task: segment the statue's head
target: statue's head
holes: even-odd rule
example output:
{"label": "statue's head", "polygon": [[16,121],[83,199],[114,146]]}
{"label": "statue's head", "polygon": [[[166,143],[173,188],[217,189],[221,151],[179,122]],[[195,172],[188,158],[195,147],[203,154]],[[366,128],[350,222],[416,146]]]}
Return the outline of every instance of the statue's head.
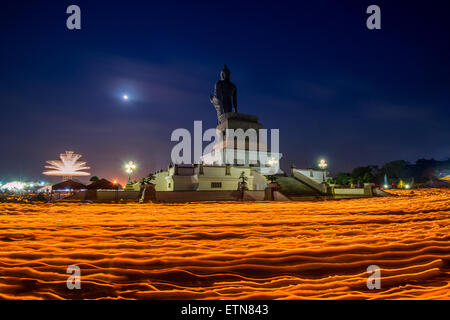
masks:
{"label": "statue's head", "polygon": [[230,80],[230,76],[231,72],[230,71],[227,67],[226,63],[224,66],[224,69],[221,71],[220,76],[221,80]]}

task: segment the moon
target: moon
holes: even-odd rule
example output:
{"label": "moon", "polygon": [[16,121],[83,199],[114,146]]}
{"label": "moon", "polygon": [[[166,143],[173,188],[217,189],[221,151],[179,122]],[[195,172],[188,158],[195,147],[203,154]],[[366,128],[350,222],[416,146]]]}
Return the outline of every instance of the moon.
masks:
{"label": "moon", "polygon": [[129,96],[128,98],[128,95],[124,94],[123,96],[123,100],[126,100],[124,101],[128,100]]}

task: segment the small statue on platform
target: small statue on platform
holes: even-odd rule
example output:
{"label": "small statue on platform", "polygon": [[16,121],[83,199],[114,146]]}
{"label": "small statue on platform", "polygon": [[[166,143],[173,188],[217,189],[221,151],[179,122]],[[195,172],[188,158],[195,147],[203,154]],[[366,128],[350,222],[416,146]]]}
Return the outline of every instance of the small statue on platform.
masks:
{"label": "small statue on platform", "polygon": [[214,96],[210,96],[210,100],[216,109],[218,118],[220,123],[220,116],[223,114],[233,112],[237,112],[237,91],[236,87],[230,80],[230,71],[225,64],[224,69],[221,71],[220,76],[221,80],[217,81],[215,85]]}

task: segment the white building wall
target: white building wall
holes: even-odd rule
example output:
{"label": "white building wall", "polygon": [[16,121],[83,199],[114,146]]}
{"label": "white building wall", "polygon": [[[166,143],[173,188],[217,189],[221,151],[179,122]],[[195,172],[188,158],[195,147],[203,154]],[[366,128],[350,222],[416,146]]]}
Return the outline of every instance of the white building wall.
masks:
{"label": "white building wall", "polygon": [[162,171],[155,174],[155,179],[151,182],[155,184],[155,190],[158,191],[173,191],[173,180],[168,171]]}
{"label": "white building wall", "polygon": [[[205,165],[214,165],[219,166],[227,164],[234,165],[242,165],[247,167],[251,165],[255,166],[255,168],[260,167],[269,167],[271,163],[275,162],[279,164],[282,154],[280,153],[260,151],[237,149],[215,149],[211,153],[204,155],[201,159]],[[281,173],[280,169],[279,171],[275,173]]]}
{"label": "white building wall", "polygon": [[[251,168],[247,167],[240,167],[228,166],[229,174],[227,174],[227,166],[203,166],[203,175],[199,171],[198,178],[198,190],[238,190],[238,184],[240,181],[239,177],[244,170],[245,176],[249,179],[245,182],[247,182],[247,186],[249,190],[253,190],[253,179],[252,172]],[[213,183],[217,185],[220,184],[220,187],[213,187]]]}
{"label": "white building wall", "polygon": [[267,183],[266,178],[251,167],[239,166],[202,166],[201,170],[199,166],[194,168],[179,167],[176,169],[173,167],[166,171],[155,173],[155,179],[151,182],[155,184],[155,191],[191,191],[196,190],[200,191],[213,190],[217,191],[224,190],[238,190],[238,183],[242,180],[238,179],[243,171],[247,179],[247,186],[248,190],[265,190]]}

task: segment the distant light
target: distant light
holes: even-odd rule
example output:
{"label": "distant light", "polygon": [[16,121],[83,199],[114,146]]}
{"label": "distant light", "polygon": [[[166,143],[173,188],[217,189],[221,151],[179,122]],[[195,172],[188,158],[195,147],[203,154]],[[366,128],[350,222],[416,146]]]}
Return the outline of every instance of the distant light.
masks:
{"label": "distant light", "polygon": [[126,95],[123,95],[123,99],[126,100],[128,100],[129,96],[128,98],[128,95],[124,94]]}
{"label": "distant light", "polygon": [[385,189],[388,189],[389,187],[386,183],[384,186]]}
{"label": "distant light", "polygon": [[268,165],[272,167],[273,166],[277,164],[278,162],[275,158],[271,157],[273,158],[270,158],[267,162]]}
{"label": "distant light", "polygon": [[25,184],[21,182],[14,181],[6,184],[2,186],[1,185],[1,189],[5,189],[9,191],[16,190],[23,190],[25,186]]}
{"label": "distant light", "polygon": [[115,180],[114,179],[113,184],[117,184],[117,180]]}
{"label": "distant light", "polygon": [[409,189],[410,187],[410,185],[406,184],[405,187],[405,189]]}

